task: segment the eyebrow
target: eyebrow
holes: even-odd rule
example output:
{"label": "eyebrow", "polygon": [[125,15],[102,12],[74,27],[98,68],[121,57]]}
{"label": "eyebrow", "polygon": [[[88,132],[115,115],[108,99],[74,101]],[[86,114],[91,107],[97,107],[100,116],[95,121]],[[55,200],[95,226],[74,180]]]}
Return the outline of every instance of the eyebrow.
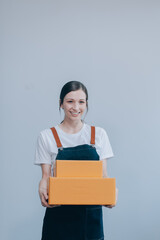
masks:
{"label": "eyebrow", "polygon": [[[66,100],[76,100],[71,98],[70,98],[66,98]],[[78,99],[81,100],[86,100],[84,99]]]}

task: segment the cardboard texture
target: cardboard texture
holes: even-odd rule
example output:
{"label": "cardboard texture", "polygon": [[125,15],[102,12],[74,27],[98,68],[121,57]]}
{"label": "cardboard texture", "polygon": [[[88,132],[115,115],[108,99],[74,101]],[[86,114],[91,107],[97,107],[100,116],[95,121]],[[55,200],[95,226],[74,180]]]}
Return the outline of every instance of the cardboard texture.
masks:
{"label": "cardboard texture", "polygon": [[103,168],[102,161],[95,161],[81,160],[75,161],[77,160],[56,160],[54,170],[54,177],[86,177],[93,178],[91,177],[97,178],[95,177],[102,178],[103,174]]}
{"label": "cardboard texture", "polygon": [[113,178],[62,178],[50,177],[49,182],[49,204],[61,204],[84,205],[82,204],[91,205],[110,205],[115,204],[115,179]]}
{"label": "cardboard texture", "polygon": [[49,197],[48,201],[50,205],[54,204],[73,205],[114,205],[116,202],[116,185],[115,178],[103,178],[103,166],[102,161],[70,160],[56,160],[56,163],[54,171],[54,177],[49,177],[49,187],[48,191],[49,193]]}

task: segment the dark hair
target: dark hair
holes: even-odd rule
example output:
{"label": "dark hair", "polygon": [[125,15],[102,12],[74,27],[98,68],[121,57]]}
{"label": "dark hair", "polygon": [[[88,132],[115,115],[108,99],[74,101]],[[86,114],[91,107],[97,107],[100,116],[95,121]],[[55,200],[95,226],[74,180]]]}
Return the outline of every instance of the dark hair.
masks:
{"label": "dark hair", "polygon": [[86,99],[87,113],[88,111],[88,92],[86,87],[81,82],[77,81],[69,81],[71,82],[67,82],[62,88],[60,95],[59,109],[60,111],[60,107],[62,103],[63,104],[64,97],[70,92],[72,91],[83,90],[86,95]]}

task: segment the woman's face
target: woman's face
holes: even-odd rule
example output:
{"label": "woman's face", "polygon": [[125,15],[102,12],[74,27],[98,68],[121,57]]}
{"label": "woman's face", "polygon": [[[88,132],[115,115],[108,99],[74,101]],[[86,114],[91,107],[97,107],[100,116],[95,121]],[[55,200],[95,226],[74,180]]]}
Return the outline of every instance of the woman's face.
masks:
{"label": "woman's face", "polygon": [[73,120],[81,120],[81,118],[86,109],[86,95],[84,91],[80,89],[81,90],[73,91],[70,92],[64,97],[63,104],[61,104],[61,106],[64,110],[65,116],[65,118],[75,121]]}

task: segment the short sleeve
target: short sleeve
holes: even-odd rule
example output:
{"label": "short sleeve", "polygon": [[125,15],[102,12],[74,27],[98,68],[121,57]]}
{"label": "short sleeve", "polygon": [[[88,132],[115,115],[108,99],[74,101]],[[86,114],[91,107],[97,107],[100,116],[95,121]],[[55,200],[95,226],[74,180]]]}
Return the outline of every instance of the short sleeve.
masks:
{"label": "short sleeve", "polygon": [[114,156],[110,142],[108,136],[106,132],[102,127],[101,130],[101,144],[100,159],[110,158]]}
{"label": "short sleeve", "polygon": [[42,135],[41,132],[37,139],[37,141],[35,153],[35,159],[34,164],[38,165],[43,164],[51,164],[51,156],[48,150]]}

